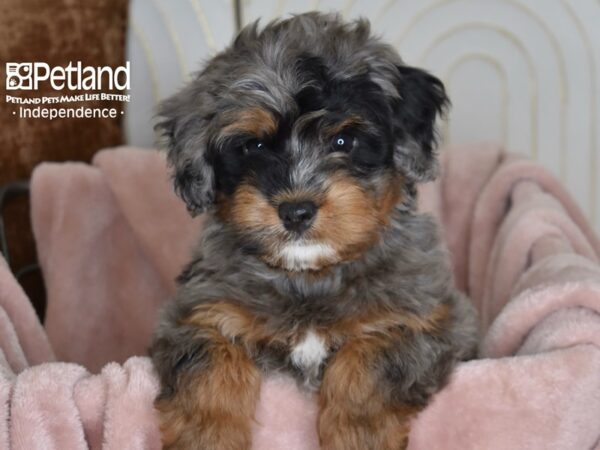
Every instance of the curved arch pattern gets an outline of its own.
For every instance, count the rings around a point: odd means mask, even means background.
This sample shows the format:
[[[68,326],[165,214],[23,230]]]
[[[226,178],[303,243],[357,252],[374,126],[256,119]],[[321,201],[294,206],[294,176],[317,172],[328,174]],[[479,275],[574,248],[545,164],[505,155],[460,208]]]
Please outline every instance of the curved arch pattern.
[[[423,49],[414,64],[427,67],[439,76],[445,81],[445,71],[443,67],[445,61],[460,61],[464,52],[475,52],[481,55],[487,55],[488,60],[496,61],[507,74],[506,79],[511,81],[511,92],[519,108],[513,111],[510,118],[516,120],[510,128],[518,127],[523,131],[517,135],[507,130],[505,143],[512,148],[518,148],[533,158],[537,158],[537,140],[539,124],[537,120],[538,102],[538,71],[528,50],[518,38],[501,27],[489,23],[471,22],[450,27],[435,38]],[[476,72],[471,74],[472,90],[452,97],[455,106],[465,102],[460,102],[460,98],[470,97],[472,102],[482,96],[491,95],[489,91],[482,91],[479,87],[482,81]],[[496,121],[509,122],[509,117],[497,116]],[[452,95],[452,86],[448,85],[448,90]],[[489,51],[490,47],[495,48],[494,52]],[[467,116],[462,120],[470,120]]]
[[[467,118],[477,114],[488,114],[492,116],[487,121],[484,117],[483,123],[486,128],[476,130],[484,135],[477,136],[481,139],[507,142],[509,125],[510,83],[508,74],[501,61],[483,52],[467,52],[456,59],[443,71],[442,79],[449,90],[453,90],[456,77],[463,82],[469,77],[458,73],[460,69],[465,67],[470,63],[480,63],[487,64],[498,78],[497,84],[492,80],[492,88],[487,87],[491,94],[496,93],[496,102],[490,94],[481,100],[485,103],[486,108],[480,108],[481,105],[462,104],[455,108],[453,121],[447,120],[442,125],[442,137],[444,142],[452,142],[454,134],[463,134],[462,126],[470,126]],[[468,107],[467,111],[461,115],[460,107]],[[478,65],[470,69],[480,71],[482,67]],[[458,129],[452,134],[450,126],[456,124],[453,128]],[[500,123],[493,119],[500,116]],[[487,79],[492,78],[488,74]]]

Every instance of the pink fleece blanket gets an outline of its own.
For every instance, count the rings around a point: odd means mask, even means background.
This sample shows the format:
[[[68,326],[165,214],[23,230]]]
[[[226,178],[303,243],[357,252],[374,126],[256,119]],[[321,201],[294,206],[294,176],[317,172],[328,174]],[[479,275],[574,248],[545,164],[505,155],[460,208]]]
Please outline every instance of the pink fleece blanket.
[[[201,227],[201,219],[191,220],[171,190],[162,154],[122,147],[99,153],[91,166],[79,164],[44,164],[37,169],[32,180],[33,221],[48,294],[47,320],[43,327],[37,320],[29,302],[0,259],[0,449],[157,449],[161,445],[152,404],[158,386],[148,359],[144,356],[160,304],[167,301],[174,288],[173,281]],[[453,260],[457,285],[469,294],[481,312],[483,335],[480,359],[458,365],[450,383],[413,423],[410,449],[561,449],[600,449],[600,244],[574,201],[551,175],[535,164],[510,156],[492,145],[447,148],[442,154],[442,179],[421,189],[421,207],[439,217]],[[288,379],[268,379],[264,383],[256,419],[254,448],[258,450],[317,450],[315,423],[317,411],[315,400],[300,393]]]

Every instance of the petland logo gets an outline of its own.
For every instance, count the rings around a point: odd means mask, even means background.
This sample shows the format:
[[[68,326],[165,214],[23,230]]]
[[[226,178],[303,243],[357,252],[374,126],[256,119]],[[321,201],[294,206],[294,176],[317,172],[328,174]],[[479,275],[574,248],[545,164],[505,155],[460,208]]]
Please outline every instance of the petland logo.
[[[73,90],[130,90],[130,64],[128,60],[125,66],[120,66],[115,69],[108,66],[95,67],[82,65],[81,60],[74,64],[70,62],[66,67],[57,66],[51,68],[47,63],[39,62],[28,62],[22,63],[6,62],[6,90],[37,90],[41,83],[49,83],[53,89],[59,91],[64,89]]]

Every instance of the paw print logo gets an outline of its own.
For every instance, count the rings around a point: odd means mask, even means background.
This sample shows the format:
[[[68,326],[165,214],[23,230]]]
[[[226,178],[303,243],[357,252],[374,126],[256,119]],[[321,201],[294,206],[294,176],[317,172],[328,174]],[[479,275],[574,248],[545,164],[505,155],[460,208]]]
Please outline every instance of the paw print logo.
[[[28,90],[32,89],[33,68],[31,63],[22,63],[6,62],[6,86],[7,90]]]

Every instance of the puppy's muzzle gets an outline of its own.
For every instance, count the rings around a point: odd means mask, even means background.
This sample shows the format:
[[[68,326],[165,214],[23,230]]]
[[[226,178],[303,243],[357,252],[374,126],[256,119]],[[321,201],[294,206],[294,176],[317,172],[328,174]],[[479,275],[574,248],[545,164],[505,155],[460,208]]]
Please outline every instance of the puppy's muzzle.
[[[312,224],[315,218],[318,209],[316,204],[311,201],[301,201],[299,202],[284,202],[279,205],[278,210],[278,214],[285,228],[289,231],[295,232],[300,234],[307,230]]]

